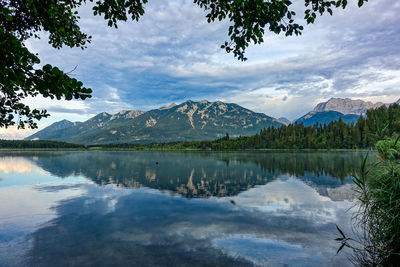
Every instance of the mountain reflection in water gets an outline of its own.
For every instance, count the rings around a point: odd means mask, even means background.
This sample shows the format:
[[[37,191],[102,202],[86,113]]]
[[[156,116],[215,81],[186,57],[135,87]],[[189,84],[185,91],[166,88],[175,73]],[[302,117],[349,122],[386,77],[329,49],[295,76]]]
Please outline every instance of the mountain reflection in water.
[[[327,188],[332,189],[351,182],[349,175],[353,169],[357,169],[364,156],[363,153],[350,152],[346,153],[337,152],[323,153],[260,153],[220,153],[144,152],[89,152],[33,152],[28,156],[34,163],[55,176],[62,177],[81,175],[100,185],[115,184],[121,187],[136,188],[145,187],[177,193],[188,198],[206,198],[212,196],[220,197],[233,196],[257,185],[262,185],[272,181],[284,174],[297,177],[316,189],[323,195],[328,195]]]
[[[346,211],[351,207],[352,189],[350,172],[358,167],[365,154],[357,152],[317,152],[313,153],[247,152],[216,153],[190,152],[147,152],[143,151],[127,152],[88,151],[52,152],[2,152],[0,154],[0,175],[3,179],[0,184],[0,266],[16,265],[39,266],[107,266],[111,265],[174,266],[244,266],[248,265],[343,266],[349,264],[343,254],[335,256],[337,246],[335,224],[341,225],[347,231],[351,215]]]

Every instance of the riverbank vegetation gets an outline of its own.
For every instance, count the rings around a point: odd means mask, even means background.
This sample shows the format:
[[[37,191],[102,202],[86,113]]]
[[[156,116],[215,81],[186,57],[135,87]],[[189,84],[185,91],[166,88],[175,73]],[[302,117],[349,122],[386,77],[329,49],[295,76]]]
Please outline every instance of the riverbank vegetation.
[[[345,247],[350,247],[353,251],[352,261],[355,265],[364,266],[396,266],[400,261],[400,136],[383,140],[377,142],[376,146],[379,156],[379,161],[372,165],[367,163],[365,159],[359,172],[353,174],[355,184],[356,188],[355,192],[358,200],[355,205],[356,210],[353,215],[353,237],[348,237],[348,233],[344,233],[338,228],[341,235],[337,240],[341,243],[338,252]]]
[[[400,124],[399,105],[393,105],[387,108],[383,107],[376,110],[369,113],[366,122],[370,118],[374,118],[374,122],[369,129],[374,130],[370,132],[371,141],[376,140],[375,147],[378,152],[378,160],[373,164],[367,162],[366,157],[359,171],[353,173],[353,179],[356,186],[355,193],[358,201],[354,204],[356,209],[353,215],[353,236],[349,237],[338,228],[341,236],[337,240],[341,243],[338,252],[345,247],[351,248],[353,252],[352,259],[355,265],[362,266],[396,266],[400,260],[400,131],[399,126]]]

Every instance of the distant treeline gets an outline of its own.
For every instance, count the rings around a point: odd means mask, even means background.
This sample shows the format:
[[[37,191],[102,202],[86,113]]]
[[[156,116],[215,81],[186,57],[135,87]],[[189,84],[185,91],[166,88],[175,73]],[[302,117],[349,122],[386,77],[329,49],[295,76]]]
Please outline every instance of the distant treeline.
[[[84,145],[74,144],[63,142],[52,141],[38,140],[33,141],[17,140],[0,140],[0,149],[35,149],[39,148],[46,149],[55,149],[76,148],[85,148],[85,146]]]
[[[146,144],[113,144],[100,146],[103,148],[128,149],[186,149],[221,150],[262,149],[363,149],[373,147],[376,141],[385,137],[389,137],[396,133],[400,134],[400,105],[394,104],[388,107],[384,106],[377,109],[368,110],[366,116],[360,116],[356,124],[346,124],[341,119],[327,124],[317,124],[307,127],[302,124],[293,124],[276,128],[272,127],[261,130],[260,133],[252,136],[246,136],[230,139],[227,133],[225,137],[212,141],[200,141]]]

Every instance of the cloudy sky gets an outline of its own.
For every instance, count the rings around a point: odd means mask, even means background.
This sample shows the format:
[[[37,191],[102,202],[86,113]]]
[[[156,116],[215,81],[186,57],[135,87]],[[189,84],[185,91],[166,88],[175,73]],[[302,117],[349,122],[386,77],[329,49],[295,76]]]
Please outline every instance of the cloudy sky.
[[[59,101],[41,98],[26,100],[34,107],[47,109],[52,116],[41,121],[39,129],[61,119],[83,121],[100,112],[116,113],[121,110],[133,109],[148,110],[175,102],[179,103],[189,99],[197,101],[201,100],[233,102],[255,111],[276,117],[284,116],[292,120],[305,114],[318,103],[333,97],[345,97],[374,101],[393,102],[400,98],[400,11],[400,2],[391,0],[371,1],[359,9],[353,0],[345,10],[335,10],[334,16],[323,16],[313,25],[307,25],[301,37],[284,37],[267,32],[264,45],[250,45],[247,53],[248,61],[243,63],[221,49],[220,45],[226,40],[229,21],[208,24],[205,18],[205,12],[188,0],[152,0],[145,8],[145,14],[139,22],[120,23],[118,29],[108,27],[102,17],[94,17],[89,6],[80,9],[82,30],[92,36],[92,42],[86,50],[66,48],[57,50],[48,45],[46,35],[39,39],[28,40],[26,44],[30,50],[38,53],[43,63],[53,64],[68,72],[78,66],[72,75],[94,90],[93,99],[82,101]],[[33,132],[28,130],[20,131],[0,129],[0,138],[21,138]],[[301,24],[304,0],[297,0],[295,4]]]

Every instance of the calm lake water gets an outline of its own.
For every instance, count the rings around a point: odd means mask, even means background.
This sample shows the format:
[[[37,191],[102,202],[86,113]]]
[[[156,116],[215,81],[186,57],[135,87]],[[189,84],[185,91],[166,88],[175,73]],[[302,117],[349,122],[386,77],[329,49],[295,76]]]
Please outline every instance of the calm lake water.
[[[352,183],[349,175],[352,169],[357,169],[365,153],[357,152],[290,153],[278,152],[209,153],[199,152],[114,152],[100,151],[36,152],[0,151],[0,266],[106,266],[110,265],[133,266],[347,266],[346,254],[335,255],[338,245],[334,240],[338,236],[335,223],[349,233],[351,213],[347,210],[352,206]]]

